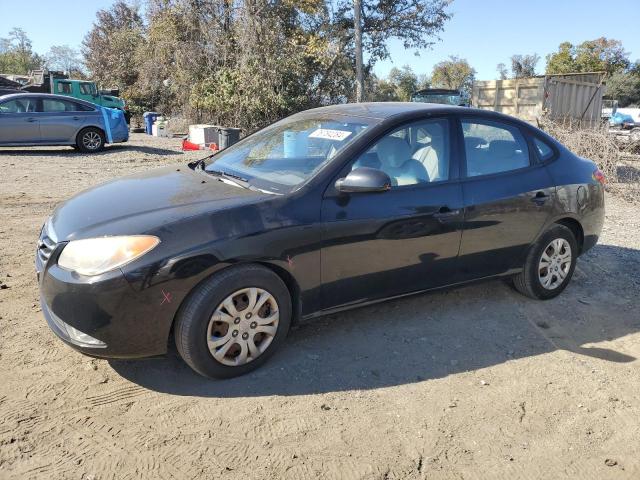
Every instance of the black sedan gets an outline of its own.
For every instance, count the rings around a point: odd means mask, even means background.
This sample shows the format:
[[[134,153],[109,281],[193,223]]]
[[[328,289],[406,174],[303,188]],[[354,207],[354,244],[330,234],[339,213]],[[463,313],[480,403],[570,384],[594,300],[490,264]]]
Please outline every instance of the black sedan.
[[[577,157],[544,132],[506,115],[466,108],[414,103],[369,103],[325,107],[296,114],[251,135],[208,159],[121,178],[81,193],[59,206],[42,229],[36,259],[43,311],[51,329],[68,344],[85,354],[106,358],[130,358],[165,354],[172,333],[182,358],[201,375],[220,378],[243,374],[259,366],[284,342],[292,322],[409,294],[494,277],[512,277],[516,289],[534,299],[550,299],[561,293],[571,279],[579,255],[596,245],[604,220],[604,177],[593,162]]]

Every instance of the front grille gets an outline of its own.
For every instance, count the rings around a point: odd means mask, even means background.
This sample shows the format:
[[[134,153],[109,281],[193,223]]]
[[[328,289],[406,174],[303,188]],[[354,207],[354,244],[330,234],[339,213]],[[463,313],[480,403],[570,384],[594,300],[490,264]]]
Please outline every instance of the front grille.
[[[55,235],[52,230],[50,226],[49,220],[43,227],[37,245],[38,255],[43,264],[46,264],[54,250],[57,244],[55,239]]]

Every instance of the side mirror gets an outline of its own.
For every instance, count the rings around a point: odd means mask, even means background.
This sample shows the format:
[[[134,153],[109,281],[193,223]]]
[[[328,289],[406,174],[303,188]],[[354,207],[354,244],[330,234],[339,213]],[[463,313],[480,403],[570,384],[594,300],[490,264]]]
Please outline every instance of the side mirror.
[[[336,189],[340,192],[345,193],[374,192],[383,192],[391,189],[391,181],[389,176],[384,172],[377,169],[365,167],[361,167],[353,170],[344,178],[338,179],[335,184]]]

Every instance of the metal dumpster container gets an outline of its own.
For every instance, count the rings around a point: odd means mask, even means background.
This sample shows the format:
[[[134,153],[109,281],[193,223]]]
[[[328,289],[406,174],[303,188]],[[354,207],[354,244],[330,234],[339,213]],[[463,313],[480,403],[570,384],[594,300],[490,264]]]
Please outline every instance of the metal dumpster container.
[[[235,128],[226,128],[222,127],[218,129],[219,137],[219,143],[218,145],[221,150],[226,148],[238,142],[240,138],[241,129]]]
[[[515,116],[534,124],[544,114],[555,120],[570,119],[588,125],[595,125],[601,121],[602,99],[605,92],[604,77],[603,72],[557,75],[543,75],[535,77],[503,80],[479,81],[474,82],[472,92],[472,107],[492,110]]]

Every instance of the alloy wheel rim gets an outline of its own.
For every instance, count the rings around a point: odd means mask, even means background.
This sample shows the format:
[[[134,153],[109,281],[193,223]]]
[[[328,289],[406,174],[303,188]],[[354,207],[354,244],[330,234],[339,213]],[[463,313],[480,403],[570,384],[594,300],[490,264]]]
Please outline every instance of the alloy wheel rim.
[[[572,256],[571,247],[568,241],[562,238],[558,238],[551,241],[543,251],[539,262],[538,273],[539,280],[544,289],[551,290],[556,289],[564,282],[568,275],[571,268],[572,260]]]
[[[87,148],[92,150],[96,149],[100,146],[101,140],[99,135],[95,132],[86,132],[83,137],[83,145]]]
[[[238,290],[227,297],[217,306],[209,322],[207,332],[207,344],[210,352],[215,360],[224,365],[231,366],[241,366],[254,360],[264,353],[275,337],[279,322],[279,310],[277,302],[274,296],[266,290],[256,287],[251,287]]]

